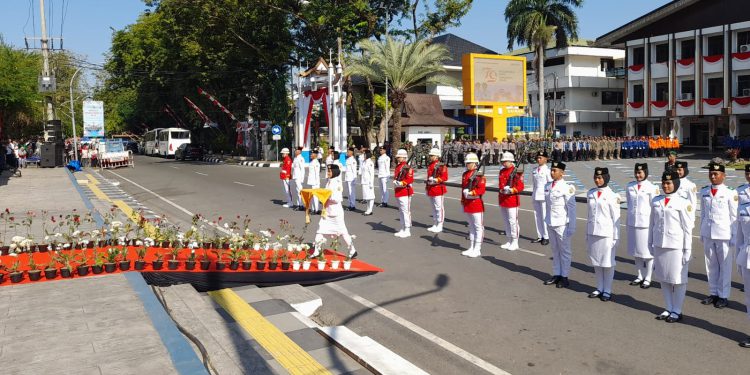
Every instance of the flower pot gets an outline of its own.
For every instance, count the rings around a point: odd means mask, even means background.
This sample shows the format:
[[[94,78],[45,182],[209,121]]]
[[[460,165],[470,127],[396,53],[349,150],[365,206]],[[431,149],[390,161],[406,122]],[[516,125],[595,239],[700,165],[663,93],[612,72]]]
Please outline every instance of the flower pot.
[[[176,260],[169,260],[168,263],[168,269],[171,270],[176,270],[178,267],[180,263],[180,261]]]
[[[5,279],[5,274],[0,274],[0,283],[2,283]]]
[[[161,270],[163,267],[163,261],[161,260],[157,261],[152,262],[152,269],[155,270]]]
[[[261,247],[259,243],[254,243],[253,246],[253,250],[257,251],[260,250],[260,246]]]
[[[64,278],[71,278],[72,276],[72,269],[70,268],[61,268],[60,271],[61,276]]]
[[[340,261],[338,260],[332,260],[331,263],[331,269],[338,269],[339,267]]]
[[[12,283],[17,283],[22,281],[23,279],[23,272],[15,272],[8,274],[10,275],[9,277]]]
[[[302,269],[305,270],[309,270],[312,262],[310,261],[303,261],[302,264]]]
[[[220,261],[215,262],[216,270],[223,270],[225,269],[227,265],[226,262]]]
[[[231,261],[229,264],[229,268],[232,270],[237,270],[239,267],[239,262],[237,261]]]
[[[299,261],[293,261],[292,264],[292,269],[295,271],[299,271],[301,267],[301,262]]]
[[[89,242],[90,243],[87,243],[86,247],[89,249],[95,248],[94,247],[95,244],[93,242]]]
[[[256,264],[256,269],[259,270],[264,270],[266,266],[267,262],[265,261],[258,261],[254,264]]]
[[[89,266],[87,265],[80,265],[78,266],[77,267],[77,272],[79,276],[84,276],[88,275],[89,271]]]
[[[252,266],[252,261],[243,261],[242,264],[242,269],[245,270],[250,270]]]
[[[46,269],[44,270],[45,278],[48,279],[53,279],[57,277],[57,269]]]
[[[278,267],[278,263],[276,262],[269,262],[268,265],[268,269],[270,270],[274,270]]]
[[[131,265],[131,261],[121,261],[117,264],[119,264],[119,267],[120,271],[127,271],[129,270]]]
[[[187,260],[186,262],[185,260],[185,269],[188,270],[194,270],[196,266],[196,261],[192,260],[194,261]]]
[[[111,273],[115,271],[117,266],[116,263],[104,263],[104,269],[106,273]]]
[[[213,244],[205,242],[203,243],[202,244],[202,248],[205,249],[211,249],[212,245]]]
[[[134,269],[137,270],[144,270],[145,268],[146,263],[144,260],[140,259],[134,262]]]
[[[290,268],[290,262],[286,261],[287,262],[282,262],[281,265],[282,270],[289,270]]]
[[[210,267],[211,261],[209,260],[204,260],[200,261],[200,269],[203,270],[208,270]]]
[[[321,271],[325,269],[326,265],[326,261],[324,260],[322,261],[318,260],[317,263],[317,269]]]
[[[28,273],[29,279],[32,281],[37,281],[41,279],[41,270],[29,270]]]
[[[343,262],[343,266],[344,270],[349,270],[351,266],[352,262],[351,260],[349,261],[345,261]]]
[[[101,265],[92,265],[91,268],[93,274],[101,274],[103,271],[103,266]]]

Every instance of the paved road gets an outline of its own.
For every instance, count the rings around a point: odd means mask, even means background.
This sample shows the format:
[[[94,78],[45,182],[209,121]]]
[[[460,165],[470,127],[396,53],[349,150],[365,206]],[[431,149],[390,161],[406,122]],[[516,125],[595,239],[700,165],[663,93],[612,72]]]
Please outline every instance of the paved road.
[[[653,319],[663,309],[662,294],[658,288],[644,290],[626,285],[633,273],[633,260],[626,255],[625,246],[620,244],[613,302],[607,303],[585,298],[595,284],[592,268],[588,264],[584,241],[585,205],[578,204],[579,229],[573,240],[574,258],[571,289],[558,289],[541,285],[550,272],[549,248],[528,242],[535,237],[532,212],[523,209],[520,218],[522,251],[508,252],[498,247],[505,240],[499,234],[499,211],[494,194],[488,194],[487,231],[482,258],[468,259],[458,254],[467,245],[465,219],[459,208],[458,189],[452,188],[446,201],[446,232],[436,235],[425,230],[431,223],[429,203],[423,194],[416,194],[412,205],[414,225],[410,239],[398,239],[391,234],[399,227],[396,209],[377,209],[372,217],[347,212],[347,223],[362,258],[386,269],[379,275],[336,283],[336,289],[325,285],[310,287],[325,300],[322,315],[333,324],[344,324],[360,334],[371,337],[433,374],[480,374],[501,369],[516,374],[582,374],[593,373],[616,374],[643,373],[662,374],[745,373],[748,352],[735,344],[750,332],[739,290],[734,288],[729,308],[720,310],[698,304],[707,291],[701,242],[695,237],[691,276],[682,324],[667,324]],[[274,227],[282,217],[301,230],[305,215],[282,208],[278,170],[198,163],[139,157],[135,168],[102,173],[107,178],[121,182],[120,187],[139,202],[177,222],[188,223],[192,212],[212,217],[250,214],[257,228]],[[318,217],[313,217],[313,222],[305,236],[311,241]],[[387,310],[378,312],[362,304],[368,301]],[[617,161],[625,167],[632,171],[632,161]],[[522,208],[530,208],[528,197],[522,197]],[[570,171],[574,171],[589,169],[582,163]]]

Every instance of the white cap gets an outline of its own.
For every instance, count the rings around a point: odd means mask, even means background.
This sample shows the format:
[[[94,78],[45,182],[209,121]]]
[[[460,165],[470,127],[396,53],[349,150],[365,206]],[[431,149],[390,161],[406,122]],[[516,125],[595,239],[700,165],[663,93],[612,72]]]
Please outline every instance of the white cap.
[[[396,158],[408,158],[408,155],[406,150],[404,149],[399,149],[396,154]]]
[[[473,153],[468,153],[465,158],[465,162],[466,164],[471,163],[479,163],[479,160],[477,154]]]
[[[515,160],[514,155],[510,152],[504,152],[502,155],[501,160],[499,161],[503,162],[508,161],[514,162]]]
[[[429,156],[436,156],[440,157],[441,155],[441,154],[440,150],[436,149],[437,148],[432,148],[429,152]]]
[[[282,148],[281,153],[282,154],[289,154],[290,152],[288,148]]]

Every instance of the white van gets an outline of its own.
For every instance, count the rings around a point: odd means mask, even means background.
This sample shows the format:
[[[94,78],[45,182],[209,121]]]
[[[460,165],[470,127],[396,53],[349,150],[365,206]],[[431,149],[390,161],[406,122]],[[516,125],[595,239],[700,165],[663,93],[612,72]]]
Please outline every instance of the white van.
[[[164,157],[174,157],[175,152],[180,145],[191,142],[191,135],[189,130],[178,128],[167,128],[160,130],[157,136],[157,154]]]

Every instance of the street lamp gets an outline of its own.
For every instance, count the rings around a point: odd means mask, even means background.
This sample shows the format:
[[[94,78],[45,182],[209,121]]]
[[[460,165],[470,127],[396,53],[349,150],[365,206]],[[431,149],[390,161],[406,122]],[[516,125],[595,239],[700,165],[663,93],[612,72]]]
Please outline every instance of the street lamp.
[[[77,147],[78,149],[77,140],[76,128],[74,107],[73,94],[73,81],[75,77],[80,71],[83,67],[78,67],[74,73],[71,78],[69,87],[70,99],[70,107],[72,124],[73,136],[73,154],[74,160],[78,161]]]

